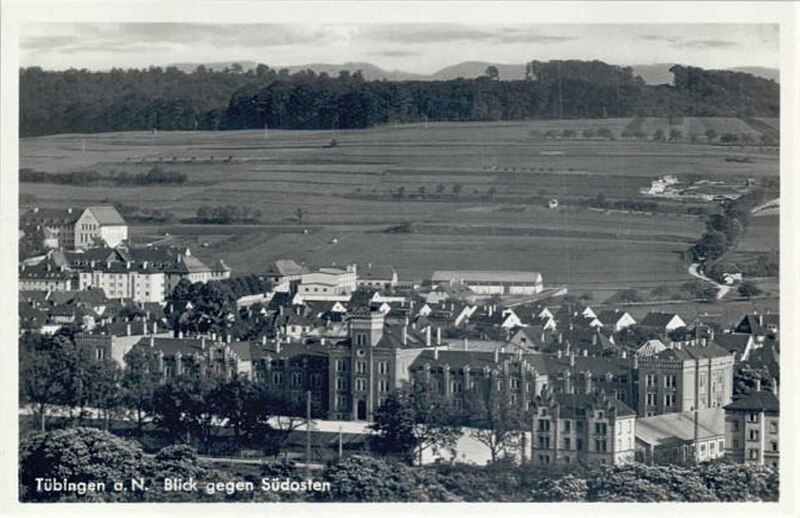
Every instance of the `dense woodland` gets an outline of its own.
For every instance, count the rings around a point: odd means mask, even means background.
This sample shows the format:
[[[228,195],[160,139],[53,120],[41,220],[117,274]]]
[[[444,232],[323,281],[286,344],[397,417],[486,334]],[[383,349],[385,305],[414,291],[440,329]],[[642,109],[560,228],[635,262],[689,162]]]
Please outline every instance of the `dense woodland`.
[[[262,65],[246,71],[236,65],[217,72],[201,66],[189,74],[172,67],[91,72],[87,70],[45,71],[37,67],[20,69],[20,132],[22,136],[138,130],[211,130],[257,128],[320,129],[364,128],[382,124],[427,121],[483,121],[540,118],[601,118],[605,117],[694,116],[778,117],[779,111],[779,85],[773,81],[743,73],[674,66],[675,86],[649,86],[629,68],[608,65],[599,61],[531,61],[527,80],[500,81],[490,73],[483,77],[436,81],[366,81],[360,73],[341,72],[336,76],[305,70],[294,74]]]

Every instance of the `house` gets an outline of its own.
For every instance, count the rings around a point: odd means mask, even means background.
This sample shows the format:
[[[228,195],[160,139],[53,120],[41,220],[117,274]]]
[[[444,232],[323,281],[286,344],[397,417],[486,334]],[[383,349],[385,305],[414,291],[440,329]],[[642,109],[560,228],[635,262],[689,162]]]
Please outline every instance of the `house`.
[[[723,280],[726,285],[732,285],[738,282],[742,282],[742,273],[722,273]]]
[[[396,287],[398,283],[398,276],[396,271],[390,266],[373,265],[372,263],[368,263],[367,268],[359,272],[357,283],[357,287],[378,288],[387,289]]]
[[[651,339],[646,342],[636,350],[636,354],[640,357],[644,357],[653,356],[667,349],[667,347],[661,340],[655,339]]]
[[[300,281],[302,275],[309,272],[308,268],[305,267],[298,264],[293,260],[282,259],[276,261],[269,266],[266,272],[266,275],[276,286],[285,282],[293,282]]]
[[[755,463],[775,467],[779,466],[780,443],[779,438],[780,405],[777,395],[771,392],[761,390],[758,386],[756,391],[749,395],[725,406],[727,457],[735,462],[744,463]]]
[[[543,288],[542,275],[538,272],[508,271],[459,271],[442,270],[434,272],[431,278],[432,285],[462,285],[467,287],[476,294],[485,295],[534,295],[540,293]]]
[[[97,289],[103,290],[107,298],[130,298],[136,302],[164,302],[166,291],[166,280],[165,273],[146,261],[142,262],[109,262],[96,264],[84,271],[79,272],[79,281],[78,285],[80,290]]]
[[[636,418],[636,460],[647,465],[691,465],[697,462],[706,462],[722,458],[725,453],[725,411],[720,408],[711,408],[693,412],[671,413],[648,417]]]
[[[338,298],[345,297],[345,301],[355,291],[357,286],[356,265],[347,265],[346,269],[332,268],[322,268],[316,271],[302,274],[300,280],[298,287],[297,294],[304,300],[338,300]]]
[[[78,220],[81,214],[78,210],[71,208],[62,209],[56,208],[43,208],[35,207],[20,216],[20,226],[22,229],[29,228],[41,228],[45,236],[45,245],[51,248],[59,248],[72,249],[75,245],[75,224]]]
[[[639,324],[640,326],[653,329],[660,333],[668,333],[682,327],[687,327],[685,322],[677,313],[653,312],[649,312]]]
[[[115,207],[111,206],[92,206],[86,208],[74,224],[74,244],[72,248],[79,249],[95,247],[98,243],[102,246],[115,247],[128,239],[128,228],[126,223]]]
[[[716,344],[733,354],[735,362],[740,362],[747,361],[753,350],[759,347],[756,343],[755,339],[752,334],[742,333],[726,333],[722,334],[716,334],[713,339]]]
[[[28,291],[34,290],[39,291],[68,291],[74,288],[76,275],[63,259],[63,255],[55,251],[51,251],[37,263],[33,264],[20,263],[18,270],[18,276],[19,290]]]
[[[634,462],[636,413],[630,407],[618,400],[603,393],[553,393],[548,389],[535,399],[532,405],[533,421],[533,439],[531,443],[531,461],[538,466],[578,464],[595,464],[618,465]]]
[[[771,336],[777,336],[779,332],[779,328],[780,318],[779,314],[767,313],[746,314],[739,323],[735,326],[734,331],[737,333],[746,333],[754,336],[757,342],[763,342],[766,337]]]
[[[731,402],[733,393],[733,377],[734,355],[705,338],[681,342],[670,342],[666,348],[647,356],[638,357],[638,414],[642,417],[690,411],[707,408],[720,408]]]
[[[597,315],[597,319],[601,322],[604,329],[608,329],[615,333],[619,332],[626,328],[636,324],[636,320],[626,311],[622,311],[617,309],[618,310],[606,310],[602,311]]]

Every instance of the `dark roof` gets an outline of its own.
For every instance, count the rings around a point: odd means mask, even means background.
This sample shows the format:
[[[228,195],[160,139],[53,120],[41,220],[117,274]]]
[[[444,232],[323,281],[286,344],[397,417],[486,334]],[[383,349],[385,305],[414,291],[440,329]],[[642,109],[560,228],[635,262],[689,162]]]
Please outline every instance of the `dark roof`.
[[[597,319],[605,325],[615,324],[628,312],[620,310],[603,310],[597,314]]]
[[[780,408],[779,400],[772,392],[764,391],[758,391],[731,403],[724,407],[725,410],[751,410],[756,411],[779,412]]]
[[[81,211],[74,209],[40,208],[36,208],[24,213],[21,219],[24,223],[28,223],[46,225],[64,225],[73,224],[78,220],[81,215]]]
[[[594,374],[601,375],[609,373],[613,375],[621,375],[630,373],[632,360],[615,357],[605,357],[576,355],[574,359],[574,366],[570,366],[570,358],[566,356],[559,358],[555,356],[545,355],[544,360],[548,366],[547,371],[554,374],[563,372],[568,370],[572,372],[582,372],[589,371]]]
[[[639,324],[645,327],[665,327],[676,315],[680,316],[675,313],[655,312],[649,312],[645,317]]]
[[[91,212],[101,225],[125,225],[126,223],[115,207],[111,206],[93,206],[86,209]]]
[[[676,347],[670,347],[662,351],[658,352],[655,356],[660,359],[671,359],[684,360],[699,359],[731,356],[732,353],[716,344],[709,342],[705,345],[691,345],[681,344],[680,348]]]
[[[570,394],[558,393],[553,396],[555,400],[560,406],[562,416],[572,415],[577,410],[579,413],[590,407],[596,408],[605,405],[616,409],[618,417],[636,416],[636,412],[624,403],[612,397],[608,397],[597,393],[576,393]]]
[[[726,350],[737,353],[740,357],[745,351],[748,344],[753,339],[752,335],[743,333],[725,333],[715,335],[714,342],[718,345]]]

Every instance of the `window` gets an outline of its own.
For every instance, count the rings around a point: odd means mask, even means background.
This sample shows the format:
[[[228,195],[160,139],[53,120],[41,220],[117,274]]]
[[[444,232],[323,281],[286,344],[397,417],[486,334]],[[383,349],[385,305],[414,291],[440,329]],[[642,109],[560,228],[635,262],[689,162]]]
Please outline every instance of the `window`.
[[[607,432],[607,424],[605,423],[595,423],[595,434],[606,434]]]
[[[539,444],[539,449],[549,449],[550,447],[550,441],[549,437],[544,436],[540,436],[538,440]]]
[[[675,388],[676,386],[676,376],[674,375],[665,375],[664,378],[664,387],[669,388]]]
[[[596,440],[594,441],[595,447],[595,451],[602,452],[606,452],[607,450],[607,441],[605,440]]]
[[[773,434],[777,434],[778,432],[778,422],[773,420],[774,421],[770,421],[769,426],[769,433]]]
[[[646,402],[647,406],[655,406],[656,404],[656,394],[654,393],[647,393],[646,396]]]
[[[538,458],[539,458],[539,462],[543,464],[549,464],[550,460],[550,459],[548,455],[539,455]]]
[[[298,387],[302,386],[303,382],[303,377],[302,373],[296,372],[294,373],[293,373],[291,378],[291,382],[294,387]]]
[[[567,450],[571,449],[571,438],[567,437],[566,436],[563,440],[563,448]]]
[[[748,436],[748,440],[753,441],[758,441],[759,439],[759,430],[754,429],[750,429],[749,432]]]
[[[312,373],[310,376],[310,384],[315,388],[319,388],[321,385],[321,375],[318,373]]]
[[[340,360],[336,360],[336,371],[339,372],[346,372],[347,368],[347,360],[339,359]]]
[[[676,395],[674,394],[665,394],[664,399],[664,406],[668,407],[672,407],[675,406],[676,399]]]
[[[570,464],[571,462],[571,458],[569,456],[565,456],[564,459],[565,464]]]
[[[388,392],[389,388],[389,384],[388,380],[382,379],[378,381],[378,388],[379,392]]]
[[[748,422],[755,423],[759,422],[758,421],[758,417],[759,417],[757,412],[751,412],[749,413],[748,414]]]
[[[549,432],[550,430],[550,421],[547,419],[539,419],[539,432]]]
[[[576,450],[578,451],[582,451],[583,449],[583,441],[581,438],[577,438],[576,441]]]
[[[778,452],[778,442],[776,441],[771,441],[770,443],[772,453],[773,452]]]
[[[739,441],[736,439],[734,439],[733,442],[733,448],[735,449],[739,449]]]
[[[452,393],[461,393],[463,390],[463,386],[461,381],[459,380],[452,380],[450,389]]]
[[[712,441],[712,442],[709,443],[709,449],[711,453],[715,453],[716,451],[716,443]]]
[[[366,370],[367,365],[366,361],[360,360],[355,363],[356,370],[357,373],[365,373],[367,369]]]
[[[101,361],[104,359],[104,352],[105,352],[103,348],[97,348],[96,351],[96,360]]]
[[[511,381],[511,388],[516,390],[517,389],[519,388],[519,379],[517,378],[512,378]]]
[[[759,453],[760,452],[756,449],[749,449],[748,452],[748,458],[752,460],[754,460],[758,459]]]
[[[579,420],[577,420],[575,424],[576,424],[575,429],[576,427],[576,431],[580,433],[581,432],[583,431],[583,421]]]
[[[570,433],[571,431],[571,421],[569,420],[564,420],[563,423],[563,429],[565,433]]]
[[[380,374],[388,374],[388,362],[386,361],[379,361],[378,364],[378,370]]]
[[[278,385],[282,385],[283,383],[283,373],[281,372],[277,372],[273,373],[273,384]]]
[[[347,378],[340,376],[341,377],[337,377],[336,384],[336,389],[342,391],[347,390],[348,387]]]
[[[656,375],[652,374],[647,374],[645,380],[646,378],[646,387],[654,387],[656,384]]]
[[[739,421],[737,420],[733,420],[732,423],[732,431],[737,432],[739,431]]]

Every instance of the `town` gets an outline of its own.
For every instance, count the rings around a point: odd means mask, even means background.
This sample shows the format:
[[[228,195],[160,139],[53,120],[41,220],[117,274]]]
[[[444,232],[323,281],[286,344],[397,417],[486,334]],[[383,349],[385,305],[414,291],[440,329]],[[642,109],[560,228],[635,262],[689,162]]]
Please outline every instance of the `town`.
[[[549,288],[539,272],[488,270],[436,270],[429,279],[402,279],[390,265],[354,264],[308,266],[287,258],[264,265],[262,275],[237,276],[222,260],[208,264],[183,247],[128,245],[128,224],[113,206],[91,206],[81,209],[33,208],[21,216],[22,234],[41,240],[42,254],[22,259],[19,268],[20,341],[64,339],[74,347],[79,369],[101,364],[133,380],[147,370],[156,384],[148,397],[157,398],[158,388],[187,378],[222,383],[245,379],[280,401],[270,417],[294,419],[282,447],[302,461],[303,432],[313,433],[306,416],[314,418],[315,443],[329,455],[342,454],[342,426],[348,429],[347,451],[352,454],[365,448],[389,410],[406,396],[425,390],[427,405],[437,408],[462,430],[451,440],[413,451],[414,462],[493,462],[504,456],[544,467],[599,464],[690,465],[717,460],[779,467],[779,314],[751,311],[730,321],[715,313],[679,314],[666,309],[638,314],[635,307],[593,307],[569,294],[568,287]],[[36,385],[25,387],[22,402],[35,408],[44,431],[47,414],[71,404]],[[124,414],[120,401],[97,396],[74,405],[97,410],[107,421]],[[158,415],[152,402],[143,401],[138,413],[141,426],[143,413]],[[189,429],[162,417],[155,421],[175,431]],[[24,363],[21,381],[43,366]],[[235,422],[228,414],[213,426]]]

